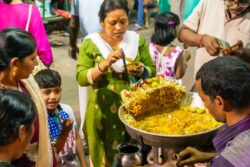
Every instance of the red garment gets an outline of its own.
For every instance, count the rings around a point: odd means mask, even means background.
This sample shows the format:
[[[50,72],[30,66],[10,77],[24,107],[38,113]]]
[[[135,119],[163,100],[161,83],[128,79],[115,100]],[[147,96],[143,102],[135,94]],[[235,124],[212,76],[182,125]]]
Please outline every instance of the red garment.
[[[23,156],[21,158],[14,161],[11,163],[16,167],[31,167],[35,166],[35,162],[30,160],[29,159],[26,154],[23,154]],[[35,131],[30,143],[30,144],[35,143],[37,143],[39,140],[39,121],[37,111],[36,114],[34,125]]]
[[[16,167],[33,167],[35,166],[35,162],[30,160],[27,156],[26,154],[22,154],[24,155],[20,158],[12,162],[12,164]],[[30,144],[37,143],[38,143],[39,139],[39,119],[37,111],[36,114],[34,122],[34,130],[35,128],[34,134],[31,140]],[[30,94],[23,84],[21,83],[23,82],[19,82],[18,84],[21,91],[22,92],[28,95],[30,95]],[[55,157],[54,152],[52,149],[53,155],[53,167],[56,167],[57,165],[57,163]]]

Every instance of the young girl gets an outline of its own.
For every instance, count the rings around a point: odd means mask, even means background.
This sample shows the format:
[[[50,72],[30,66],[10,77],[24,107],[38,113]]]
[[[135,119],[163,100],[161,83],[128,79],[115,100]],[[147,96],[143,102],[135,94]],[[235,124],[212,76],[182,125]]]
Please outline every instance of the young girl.
[[[190,54],[188,51],[184,51],[181,47],[171,44],[177,36],[178,31],[178,27],[180,23],[179,17],[175,14],[170,12],[168,12],[157,15],[155,19],[155,28],[153,36],[152,34],[151,42],[149,46],[149,51],[157,70],[157,75],[164,75],[166,78],[171,79],[180,79],[185,73],[186,68],[187,66],[187,62],[190,58]]]

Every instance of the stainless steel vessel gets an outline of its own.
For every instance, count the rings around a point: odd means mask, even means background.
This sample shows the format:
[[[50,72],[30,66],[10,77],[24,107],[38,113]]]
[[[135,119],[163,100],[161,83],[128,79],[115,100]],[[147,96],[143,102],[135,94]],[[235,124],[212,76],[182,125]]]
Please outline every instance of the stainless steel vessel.
[[[142,161],[142,157],[140,152],[141,150],[141,146],[137,144],[133,143],[126,143],[118,146],[117,151],[118,149],[118,162],[121,167],[132,167],[141,165]]]
[[[158,161],[158,148],[166,148],[173,149],[177,151],[179,151],[189,146],[197,147],[201,147],[206,145],[211,142],[213,138],[218,132],[220,128],[220,127],[215,128],[208,131],[206,131],[194,134],[186,135],[168,135],[152,133],[135,128],[128,124],[124,119],[125,110],[123,106],[121,106],[119,110],[119,117],[120,119],[123,123],[124,124],[127,131],[131,137],[132,138],[138,141],[139,143],[153,146],[154,162],[156,165]]]
[[[122,106],[119,111],[119,117],[125,126],[130,136],[134,139],[135,139],[141,143],[154,146],[161,147],[176,148],[176,149],[180,148],[184,148],[188,146],[197,146],[195,147],[203,146],[210,141],[217,134],[218,130],[220,127],[206,131],[194,134],[186,135],[168,135],[152,133],[135,128],[128,124],[124,119],[125,110]]]

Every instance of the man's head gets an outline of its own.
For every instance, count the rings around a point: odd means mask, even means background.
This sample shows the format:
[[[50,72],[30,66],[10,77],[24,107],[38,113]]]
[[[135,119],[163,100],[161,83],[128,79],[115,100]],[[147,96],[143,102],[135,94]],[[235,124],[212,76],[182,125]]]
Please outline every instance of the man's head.
[[[61,78],[58,72],[50,69],[46,69],[39,71],[34,77],[40,88],[40,91],[46,105],[47,109],[51,111],[51,112],[55,112],[58,105],[60,101],[61,97]]]
[[[226,122],[225,113],[234,111],[238,114],[242,114],[241,112],[246,109],[250,107],[250,68],[246,63],[235,57],[228,56],[226,57],[220,57],[210,61],[204,64],[196,74],[196,86],[199,94],[204,102],[205,105],[213,116],[214,116],[216,120],[222,122]]]
[[[230,13],[233,14],[238,15],[243,13],[247,11],[248,9],[249,11],[250,5],[250,0],[225,0],[226,6]]]

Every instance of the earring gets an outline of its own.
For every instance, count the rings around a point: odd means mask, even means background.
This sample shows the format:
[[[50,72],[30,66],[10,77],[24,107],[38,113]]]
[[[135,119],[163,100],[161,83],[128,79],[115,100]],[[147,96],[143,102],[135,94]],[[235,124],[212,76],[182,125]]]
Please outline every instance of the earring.
[[[11,71],[12,78],[13,77],[15,77],[17,72],[17,68],[15,66]]]

